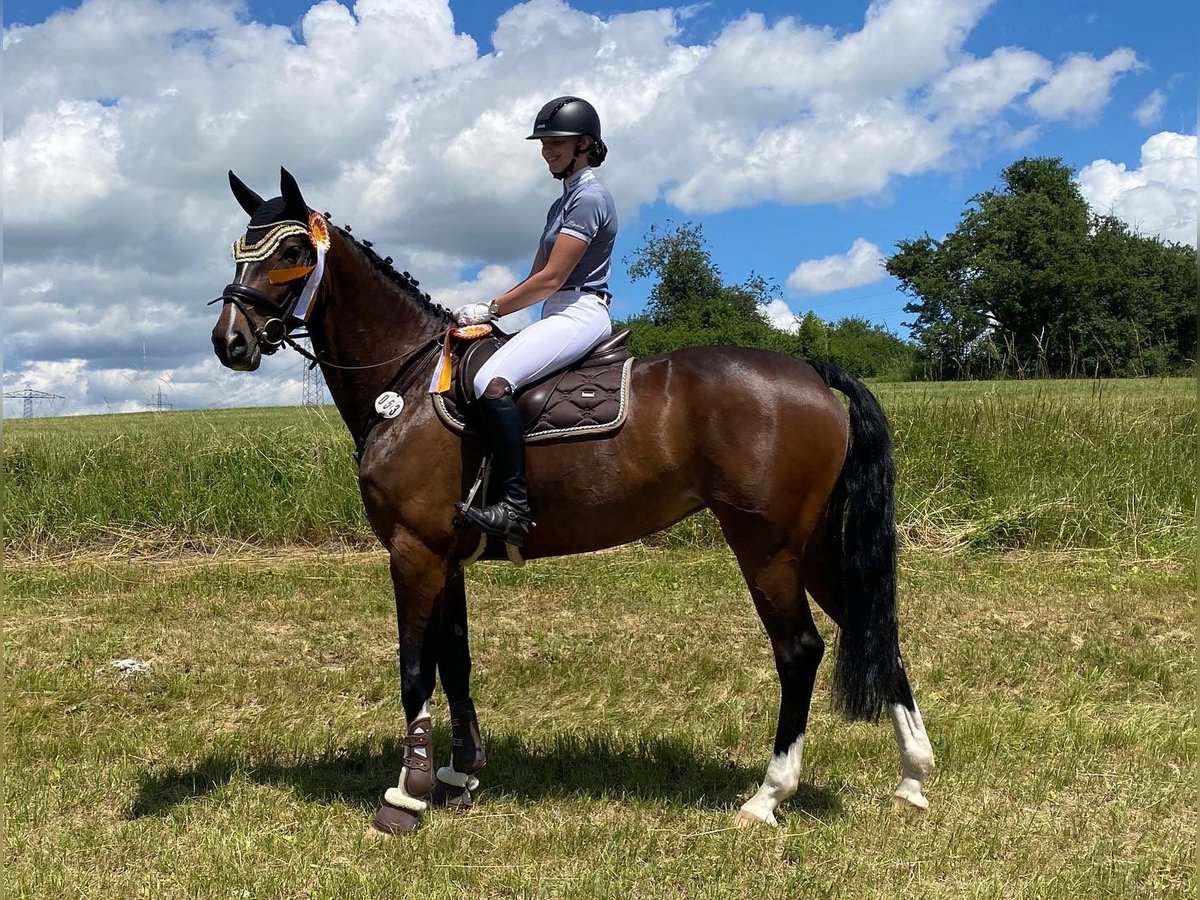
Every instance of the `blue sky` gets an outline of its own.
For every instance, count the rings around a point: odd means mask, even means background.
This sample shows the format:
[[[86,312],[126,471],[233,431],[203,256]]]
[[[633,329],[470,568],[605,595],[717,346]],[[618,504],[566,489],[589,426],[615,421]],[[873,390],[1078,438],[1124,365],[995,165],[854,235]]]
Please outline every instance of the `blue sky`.
[[[144,408],[155,384],[166,384],[180,407],[297,400],[299,371],[274,361],[267,400],[213,367],[205,315],[182,297],[219,291],[237,215],[222,178],[230,167],[267,196],[280,163],[297,173],[308,199],[384,247],[448,305],[498,292],[525,272],[545,207],[557,191],[521,133],[540,100],[568,91],[592,96],[604,117],[612,154],[600,174],[616,195],[622,222],[614,284],[618,316],[639,310],[651,285],[629,282],[621,263],[651,223],[699,221],[726,279],[739,282],[755,270],[778,281],[785,301],[770,311],[781,327],[808,308],[829,319],[858,314],[902,333],[904,298],[877,265],[899,239],[952,230],[970,195],[995,186],[1001,168],[1023,155],[1059,156],[1078,171],[1088,201],[1149,233],[1196,244],[1196,14],[1158,0],[1143,4],[892,0],[880,4],[713,2],[673,8],[635,2],[460,2],[440,0],[367,0],[359,8],[286,0],[249,3],[91,0],[83,4],[5,3],[5,384],[71,394],[67,412]],[[284,57],[330,84],[247,83],[279,71]],[[362,105],[337,96],[333,73],[352,76]],[[68,334],[44,323],[58,311],[76,320]],[[161,239],[154,256],[145,248],[149,214]],[[133,324],[117,342],[109,338],[124,316]],[[106,248],[114,223],[127,244]]]

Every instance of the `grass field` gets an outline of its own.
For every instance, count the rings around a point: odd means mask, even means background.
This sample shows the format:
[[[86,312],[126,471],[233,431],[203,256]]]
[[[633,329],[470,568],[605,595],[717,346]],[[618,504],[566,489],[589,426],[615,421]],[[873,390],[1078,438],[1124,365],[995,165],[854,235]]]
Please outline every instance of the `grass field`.
[[[890,725],[847,724],[829,713],[826,660],[806,747],[804,782],[777,830],[736,830],[731,815],[762,778],[778,695],[772,660],[734,564],[724,552],[630,548],[594,556],[512,567],[482,563],[469,572],[477,700],[491,755],[475,810],[463,819],[437,813],[415,837],[378,843],[363,830],[397,769],[402,718],[396,693],[392,604],[381,554],[257,553],[219,558],[127,559],[76,557],[70,564],[16,563],[6,572],[8,666],[7,827],[9,897],[478,897],[1181,898],[1193,896],[1195,719],[1191,581],[1178,561],[1126,563],[1098,553],[906,554],[902,561],[902,630],[909,666],[938,757],[929,813],[913,821],[895,815],[888,800],[899,773]],[[122,677],[110,663],[126,656],[152,661],[149,675]]]
[[[1133,381],[988,382],[875,386],[894,427],[898,468],[897,519],[906,545],[941,549],[1108,548],[1125,555],[1152,556],[1191,551],[1196,507],[1196,381],[1188,379]],[[24,553],[55,554],[105,543],[118,549],[151,545],[182,547],[311,543],[373,544],[357,492],[352,444],[334,409],[323,407],[185,412],[6,422],[4,456],[6,545]],[[721,543],[713,521],[700,517],[666,538],[670,542],[712,548]]]
[[[889,725],[846,724],[828,711],[830,655],[821,671],[799,795],[781,809],[781,829],[736,830],[731,815],[759,783],[770,749],[779,690],[768,646],[732,559],[701,516],[642,546],[528,565],[480,564],[468,571],[476,699],[491,757],[471,815],[436,814],[410,839],[370,840],[364,828],[398,770],[403,726],[396,679],[394,608],[383,554],[371,550],[355,487],[350,443],[332,409],[246,410],[5,422],[5,895],[26,898],[580,898],[1194,898],[1196,784],[1195,634],[1196,382],[1175,381],[876,385],[896,432],[903,647],[937,757],[927,815],[903,819],[890,808],[899,764]],[[150,662],[148,674],[123,676],[111,663],[127,657]],[[436,706],[438,755],[450,745],[444,706]],[[249,495],[261,506],[251,517],[239,503]],[[819,620],[831,650],[836,630]]]

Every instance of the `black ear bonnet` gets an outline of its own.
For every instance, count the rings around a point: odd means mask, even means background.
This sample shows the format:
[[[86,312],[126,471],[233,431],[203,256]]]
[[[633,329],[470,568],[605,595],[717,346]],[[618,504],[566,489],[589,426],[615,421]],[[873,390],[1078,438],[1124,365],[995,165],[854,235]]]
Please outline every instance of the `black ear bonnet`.
[[[286,170],[281,168],[281,185],[284,196],[263,200],[246,186],[230,170],[229,175],[231,187],[240,204],[251,216],[245,238],[246,246],[253,246],[266,235],[273,225],[286,221],[293,221],[306,224],[308,220],[309,210],[304,202],[294,179]]]

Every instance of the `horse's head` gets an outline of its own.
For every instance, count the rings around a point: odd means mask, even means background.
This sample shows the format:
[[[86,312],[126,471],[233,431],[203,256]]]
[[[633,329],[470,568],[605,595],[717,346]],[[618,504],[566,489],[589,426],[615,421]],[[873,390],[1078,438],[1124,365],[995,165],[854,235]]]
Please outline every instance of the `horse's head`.
[[[213,349],[223,365],[233,369],[251,371],[258,368],[262,355],[275,352],[292,329],[306,322],[315,292],[323,274],[325,250],[329,243],[329,232],[323,217],[309,209],[292,174],[281,168],[281,196],[265,201],[229,171],[230,186],[241,207],[251,216],[246,233],[233,244],[233,256],[236,266],[234,279],[215,302],[222,302],[222,311],[212,333]]]

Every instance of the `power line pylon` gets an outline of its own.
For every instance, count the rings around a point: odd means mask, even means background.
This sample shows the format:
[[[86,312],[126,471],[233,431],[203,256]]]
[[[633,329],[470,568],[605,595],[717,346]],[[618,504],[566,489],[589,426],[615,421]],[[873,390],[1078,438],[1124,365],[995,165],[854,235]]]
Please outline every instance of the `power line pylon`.
[[[154,396],[148,401],[154,412],[161,412],[173,408],[173,404],[167,401],[163,392],[161,385],[159,385]]]
[[[19,390],[4,392],[3,399],[19,399],[23,400],[22,411],[22,418],[29,418],[33,416],[34,400],[65,400],[64,396],[32,389],[28,387]]]
[[[301,357],[302,373],[302,407],[317,406],[323,404],[323,379],[320,373],[316,368],[311,366],[308,359]],[[309,350],[311,351],[311,342],[306,342]]]

